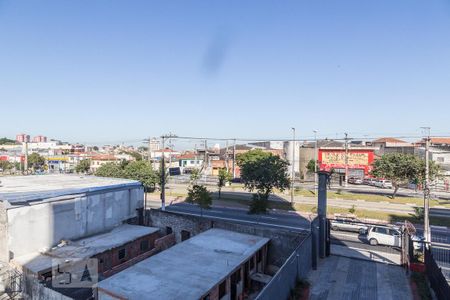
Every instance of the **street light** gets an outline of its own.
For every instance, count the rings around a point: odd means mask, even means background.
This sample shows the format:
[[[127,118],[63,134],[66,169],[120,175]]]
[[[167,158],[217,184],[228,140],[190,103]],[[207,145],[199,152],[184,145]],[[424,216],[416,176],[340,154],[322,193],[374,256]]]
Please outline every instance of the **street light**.
[[[315,190],[317,193],[318,185],[318,176],[317,172],[318,154],[318,147],[317,136],[318,130],[313,130],[314,134],[315,141],[314,152],[314,162],[315,160],[314,169],[314,184]]]
[[[294,201],[294,189],[295,171],[295,129],[296,128],[292,127],[293,136],[292,143],[292,154],[291,179],[291,202],[293,205]]]

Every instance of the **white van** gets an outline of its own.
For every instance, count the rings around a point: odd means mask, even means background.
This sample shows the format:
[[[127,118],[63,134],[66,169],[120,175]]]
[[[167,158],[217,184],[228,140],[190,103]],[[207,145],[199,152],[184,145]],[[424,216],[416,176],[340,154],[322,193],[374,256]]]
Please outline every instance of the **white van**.
[[[401,232],[397,229],[392,227],[382,226],[375,225],[375,226],[370,227],[367,235],[367,239],[371,245],[384,245],[396,247],[401,247]]]

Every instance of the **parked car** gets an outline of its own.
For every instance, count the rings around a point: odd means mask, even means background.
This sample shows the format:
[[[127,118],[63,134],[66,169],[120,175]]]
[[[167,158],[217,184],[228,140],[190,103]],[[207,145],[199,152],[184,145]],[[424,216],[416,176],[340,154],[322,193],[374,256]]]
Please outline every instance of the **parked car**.
[[[395,247],[401,247],[401,233],[399,229],[395,227],[392,227],[380,225],[373,225],[368,230],[367,239],[370,245],[385,245]]]
[[[366,234],[368,230],[368,226],[367,226],[356,219],[352,218],[337,218],[330,221],[330,225],[332,230],[336,231],[340,230],[347,231],[357,232],[360,234]]]
[[[363,182],[361,178],[354,177],[350,177],[348,181],[348,183],[353,184],[362,184]]]
[[[376,180],[377,179],[373,178],[368,177],[363,179],[363,184],[373,186],[375,184]]]
[[[375,182],[375,186],[381,188],[390,188],[388,189],[392,188],[392,182],[390,180],[380,179]]]

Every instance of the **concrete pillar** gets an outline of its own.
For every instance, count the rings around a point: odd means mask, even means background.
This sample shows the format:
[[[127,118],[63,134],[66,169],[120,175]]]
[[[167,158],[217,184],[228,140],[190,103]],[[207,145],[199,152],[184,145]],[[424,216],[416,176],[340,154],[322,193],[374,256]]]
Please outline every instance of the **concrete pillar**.
[[[328,172],[321,171],[317,173],[319,174],[318,196],[318,209],[319,231],[319,254],[320,258],[325,258],[327,255],[327,241],[328,237],[327,230],[328,225],[327,224],[327,181],[329,174]]]

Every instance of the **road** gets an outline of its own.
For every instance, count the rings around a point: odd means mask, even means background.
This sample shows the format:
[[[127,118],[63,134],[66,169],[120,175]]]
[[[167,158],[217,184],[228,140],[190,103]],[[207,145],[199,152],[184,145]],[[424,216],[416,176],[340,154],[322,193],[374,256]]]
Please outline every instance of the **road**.
[[[166,207],[166,210],[169,211],[193,215],[201,215],[222,220],[236,221],[246,223],[263,225],[301,231],[310,230],[310,221],[308,216],[295,213],[272,211],[265,215],[249,215],[246,209],[213,206],[211,209],[201,211],[198,206],[186,203],[177,203]],[[359,247],[365,249],[373,249],[374,246],[365,243],[365,237],[351,232],[332,231],[332,242],[335,244],[346,245],[352,247]],[[450,248],[450,230],[437,226],[432,226],[432,242],[437,247]],[[376,250],[383,252],[393,253],[392,248],[384,246],[377,246]],[[422,228],[417,228],[418,235],[422,235]]]
[[[414,209],[417,205],[413,203],[393,203],[386,201],[379,201],[379,202],[360,200],[354,200],[338,199],[328,198],[328,204],[333,207],[348,209],[352,208],[353,206],[357,209],[376,211],[398,214],[414,214],[415,210]],[[232,199],[235,198],[241,200],[252,200],[252,194],[239,188],[236,190],[231,190],[231,188],[223,188],[222,194],[224,198]],[[450,218],[450,209],[443,207],[432,207],[430,210],[430,216],[439,217],[446,217]],[[168,187],[168,193],[181,194],[186,193],[187,186],[184,184],[170,184]],[[317,205],[317,200],[315,197],[295,196],[294,203],[313,205]],[[359,190],[355,188],[349,189],[349,191],[358,192],[365,190],[365,193],[382,194],[388,192],[372,187],[367,187],[364,189],[360,188]],[[272,201],[290,202],[290,195],[280,194],[273,194],[268,198]],[[409,192],[415,196],[420,196],[420,194],[414,194],[414,192]]]
[[[244,223],[282,228],[295,231],[310,231],[310,222],[307,218],[295,213],[281,212],[271,212],[265,215],[254,215],[248,214],[248,210],[244,209],[223,207],[217,207],[215,206],[210,209],[201,211],[201,210],[198,206],[186,203],[178,203],[166,207],[166,211],[175,212],[191,215],[200,215],[221,220],[236,221]]]

